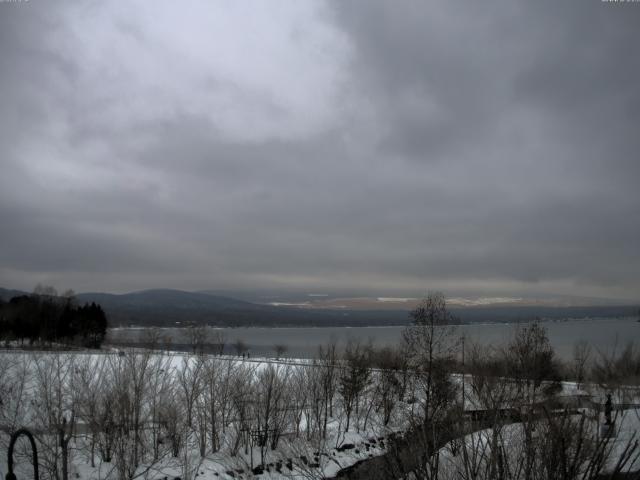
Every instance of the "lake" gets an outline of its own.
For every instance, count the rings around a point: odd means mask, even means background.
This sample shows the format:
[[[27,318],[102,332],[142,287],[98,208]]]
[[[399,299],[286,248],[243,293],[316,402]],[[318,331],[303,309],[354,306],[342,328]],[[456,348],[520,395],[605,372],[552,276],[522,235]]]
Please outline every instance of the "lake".
[[[253,356],[273,356],[274,346],[279,344],[287,347],[286,356],[303,358],[312,357],[317,350],[317,346],[334,340],[343,345],[350,339],[371,343],[376,346],[395,345],[399,343],[404,327],[389,326],[385,327],[264,328],[222,328],[214,330],[223,332],[228,346],[227,351],[232,352],[230,345],[239,340],[245,343]],[[540,322],[547,330],[550,341],[559,356],[565,359],[571,359],[573,347],[578,341],[586,341],[596,350],[607,352],[624,347],[628,342],[640,340],[640,325],[635,318],[616,319],[602,319],[574,320]],[[498,345],[506,343],[513,335],[517,324],[471,324],[456,327],[459,335],[464,334],[466,340],[485,344]],[[145,328],[117,328],[109,330],[107,339],[114,343],[143,341],[148,334]],[[175,328],[159,329],[164,337],[170,337],[173,343],[188,343],[185,329]]]

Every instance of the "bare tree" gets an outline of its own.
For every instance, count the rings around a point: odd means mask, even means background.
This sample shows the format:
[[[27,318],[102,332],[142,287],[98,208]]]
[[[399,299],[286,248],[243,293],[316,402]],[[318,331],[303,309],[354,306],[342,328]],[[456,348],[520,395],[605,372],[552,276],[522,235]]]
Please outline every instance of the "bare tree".
[[[519,390],[520,407],[523,411],[524,445],[523,443],[524,453],[523,465],[526,480],[530,480],[531,472],[535,465],[537,444],[537,432],[536,411],[538,407],[538,402],[553,394],[559,386],[557,382],[559,375],[557,365],[554,360],[554,352],[550,344],[547,334],[546,329],[537,322],[517,327],[513,338],[507,348],[507,360],[510,367],[510,375],[516,383]]]
[[[606,391],[615,393],[620,402],[628,403],[636,396],[640,393],[640,349],[637,349],[633,342],[629,342],[623,349],[619,350],[615,348],[610,352],[600,351],[598,355],[594,360],[592,374],[595,381]]]
[[[307,411],[307,406],[310,397],[309,393],[312,387],[309,382],[310,376],[307,374],[313,369],[308,367],[302,367],[300,368],[294,368],[291,372],[291,376],[289,384],[290,393],[289,397],[290,401],[290,408],[291,420],[295,430],[296,439],[300,437],[302,421]],[[307,418],[307,427],[309,424],[309,418]]]
[[[126,355],[109,358],[111,402],[108,408],[113,411],[109,413],[113,433],[110,437],[119,477],[123,479],[132,479],[139,474],[138,470],[144,462],[145,469],[150,469],[154,464],[152,456],[148,455],[151,449],[146,437],[144,427],[150,420],[149,386],[153,384],[151,378],[154,372],[154,359],[158,355],[148,351],[141,353],[127,352]]]
[[[307,399],[305,407],[306,429],[306,439],[311,441],[312,437],[318,436],[325,438],[326,429],[327,399],[328,395],[325,390],[326,371],[315,358],[312,366],[301,371],[305,378],[304,383],[307,389]]]
[[[517,404],[520,393],[516,383],[508,377],[509,369],[508,359],[503,349],[471,345],[467,355],[467,367],[470,374],[468,386],[469,390],[468,413],[475,415],[470,419],[477,423],[478,428],[488,427],[486,434],[472,436],[471,442],[460,442],[464,467],[467,474],[471,472],[481,473],[487,478],[500,478],[504,475],[505,459],[501,441],[505,425],[518,420],[519,416],[512,407]]]
[[[73,437],[78,413],[78,398],[74,375],[76,355],[56,355],[52,356],[34,356],[35,376],[35,392],[36,416],[39,426],[47,434],[40,436],[40,458],[47,472],[51,478],[65,480],[69,479],[70,443]]]
[[[558,388],[558,383],[548,383],[552,381],[558,381],[560,376],[557,363],[545,328],[536,321],[527,325],[518,327],[512,340],[508,346],[507,353],[511,377],[515,379],[522,391],[523,397],[527,406],[533,406],[543,396],[554,393],[554,389]]]
[[[192,324],[187,327],[187,332],[188,341],[193,353],[203,353],[205,348],[209,343],[209,328],[205,325]]]
[[[364,391],[371,381],[371,375],[369,353],[367,348],[356,342],[350,341],[347,345],[344,355],[344,361],[340,369],[340,373],[338,381],[338,389],[342,402],[343,409],[346,416],[345,431],[349,431],[352,412],[355,410],[358,414],[361,396]]]
[[[278,360],[287,352],[288,348],[286,345],[282,344],[275,344],[273,347],[274,352],[276,357],[276,360]]]
[[[205,362],[202,374],[203,385],[202,396],[203,407],[207,410],[206,417],[210,448],[212,452],[217,452],[221,447],[221,441],[229,423],[231,418],[233,408],[232,397],[233,380],[236,373],[236,362],[230,359],[224,360],[208,357]]]
[[[591,345],[584,340],[583,340],[576,343],[573,348],[573,353],[571,374],[577,383],[577,387],[580,388],[584,382],[589,368],[589,364],[591,357]]]
[[[412,441],[409,446],[412,470],[415,475],[426,478],[438,478],[439,461],[436,447],[440,442],[442,432],[450,430],[449,412],[456,407],[455,398],[455,390],[449,374],[455,359],[459,343],[455,328],[452,324],[452,317],[447,308],[445,297],[441,292],[431,292],[409,313],[413,323],[403,331],[403,345],[407,353],[409,369],[412,375],[412,392],[410,416],[408,420]],[[421,406],[418,412],[414,409],[415,405]]]
[[[462,455],[446,455],[439,476],[442,480],[465,478],[480,480],[545,480],[552,479],[575,480],[592,480],[608,478],[636,478],[627,475],[639,457],[637,440],[632,438],[618,445],[598,436],[592,420],[585,415],[578,416],[567,412],[554,412],[547,409],[536,421],[536,428],[532,448],[526,432],[526,426],[517,422],[507,426],[496,436],[489,428],[468,435],[462,442]],[[490,437],[495,437],[497,441],[492,441]]]
[[[162,448],[165,434],[162,419],[162,415],[165,409],[166,402],[176,393],[175,370],[171,365],[171,358],[163,355],[155,355],[150,359],[149,372],[149,378],[147,386],[145,405],[145,416],[148,426],[147,431],[150,436],[150,440],[153,462],[157,462],[163,456],[163,450]]]
[[[26,424],[31,410],[29,407],[29,386],[31,382],[33,367],[33,355],[19,355],[15,356],[3,355],[0,358],[0,424],[4,426],[11,431],[17,430],[21,425]],[[6,449],[8,445],[3,445]]]
[[[88,440],[88,452],[91,466],[95,468],[95,451],[100,434],[105,425],[101,422],[100,407],[101,397],[105,395],[105,379],[107,364],[105,357],[98,358],[94,358],[87,356],[78,361],[75,371],[75,385],[77,389],[78,401],[78,418],[86,425]]]
[[[234,430],[230,448],[230,452],[232,456],[236,455],[241,445],[245,446],[245,451],[248,451],[249,441],[246,434],[252,429],[252,403],[255,397],[254,389],[255,367],[250,364],[243,362],[238,365],[233,374],[231,388],[231,402],[233,406],[235,419],[230,425]]]
[[[319,378],[317,380],[320,391],[320,396],[317,400],[317,413],[319,414],[318,423],[322,438],[326,438],[328,419],[333,416],[333,405],[337,387],[338,369],[338,354],[336,342],[332,340],[325,346],[320,346],[315,364],[318,369]]]
[[[237,356],[240,356],[244,354],[247,350],[247,346],[243,340],[239,339],[234,342],[233,347],[236,352]]]
[[[385,426],[390,422],[392,414],[403,394],[403,377],[406,376],[406,357],[396,350],[391,348],[386,347],[376,351],[372,357],[378,370],[375,377],[375,387],[372,397],[376,403],[378,409],[382,411],[382,419]]]
[[[288,366],[269,364],[258,372],[255,387],[255,401],[253,405],[253,414],[255,421],[252,428],[258,432],[261,457],[261,462],[265,464],[265,452],[268,447],[274,450],[286,425],[287,415],[287,378],[290,370]]]
[[[186,423],[190,429],[193,425],[193,413],[197,399],[201,392],[202,387],[201,382],[201,375],[204,364],[201,358],[191,358],[183,357],[181,368],[178,369],[178,382],[181,402],[184,406],[186,414]]]
[[[213,349],[213,353],[219,356],[223,354],[225,349],[226,343],[226,337],[223,331],[219,330],[214,330],[211,337],[211,341]]]
[[[183,410],[177,400],[172,397],[163,402],[160,417],[162,423],[165,429],[164,441],[168,442],[170,455],[175,458],[179,457],[184,447],[186,439],[185,430],[185,423],[183,420]]]
[[[553,357],[552,351],[546,344],[544,332],[519,330],[506,349],[471,347],[468,358],[470,396],[468,413],[473,414],[470,425],[480,430],[448,445],[446,460],[441,466],[438,478],[445,479],[453,478],[522,480],[618,478],[617,474],[629,471],[639,454],[636,439],[632,438],[615,449],[608,439],[599,437],[597,415],[560,410],[542,401],[547,395],[557,373],[554,366],[548,363]],[[520,364],[512,365],[517,351]],[[522,412],[512,407],[522,405]]]
[[[436,292],[427,295],[410,314],[414,323],[403,332],[404,345],[409,358],[409,364],[415,375],[423,397],[423,423],[428,426],[449,403],[451,386],[446,373],[448,367],[453,361],[459,342],[455,328],[451,324],[453,319],[447,309],[445,297],[442,293]]]

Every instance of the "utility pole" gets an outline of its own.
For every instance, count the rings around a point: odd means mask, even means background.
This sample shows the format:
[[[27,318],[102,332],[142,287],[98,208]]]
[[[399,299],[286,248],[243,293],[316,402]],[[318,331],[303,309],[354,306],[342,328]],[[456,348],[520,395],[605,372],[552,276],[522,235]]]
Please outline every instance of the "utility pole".
[[[464,415],[465,407],[465,353],[465,335],[463,334],[461,339],[462,347],[462,407],[463,413]]]

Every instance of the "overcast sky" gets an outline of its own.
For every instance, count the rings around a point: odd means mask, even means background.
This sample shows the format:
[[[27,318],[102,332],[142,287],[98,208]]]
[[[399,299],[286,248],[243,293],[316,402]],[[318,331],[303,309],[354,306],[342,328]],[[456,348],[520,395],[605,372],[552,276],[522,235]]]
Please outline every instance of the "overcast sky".
[[[435,288],[452,294],[533,295],[549,293],[638,299],[640,290],[640,3],[604,3],[599,0],[409,1],[372,0],[323,2],[287,1],[30,1],[0,3],[0,287],[30,289],[40,281],[65,289],[123,292],[142,288],[350,290],[409,294]]]

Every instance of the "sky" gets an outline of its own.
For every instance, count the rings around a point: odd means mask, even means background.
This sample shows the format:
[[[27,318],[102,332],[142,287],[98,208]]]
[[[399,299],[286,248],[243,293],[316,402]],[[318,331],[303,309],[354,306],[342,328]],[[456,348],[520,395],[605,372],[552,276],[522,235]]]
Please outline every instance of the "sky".
[[[396,295],[439,289],[451,295],[507,296],[553,294],[640,299],[640,3],[591,0],[417,1],[360,0],[340,1],[86,1],[0,0],[0,287],[30,289],[39,282],[65,290],[123,292],[147,288],[212,289],[285,289],[314,292],[354,291]]]

